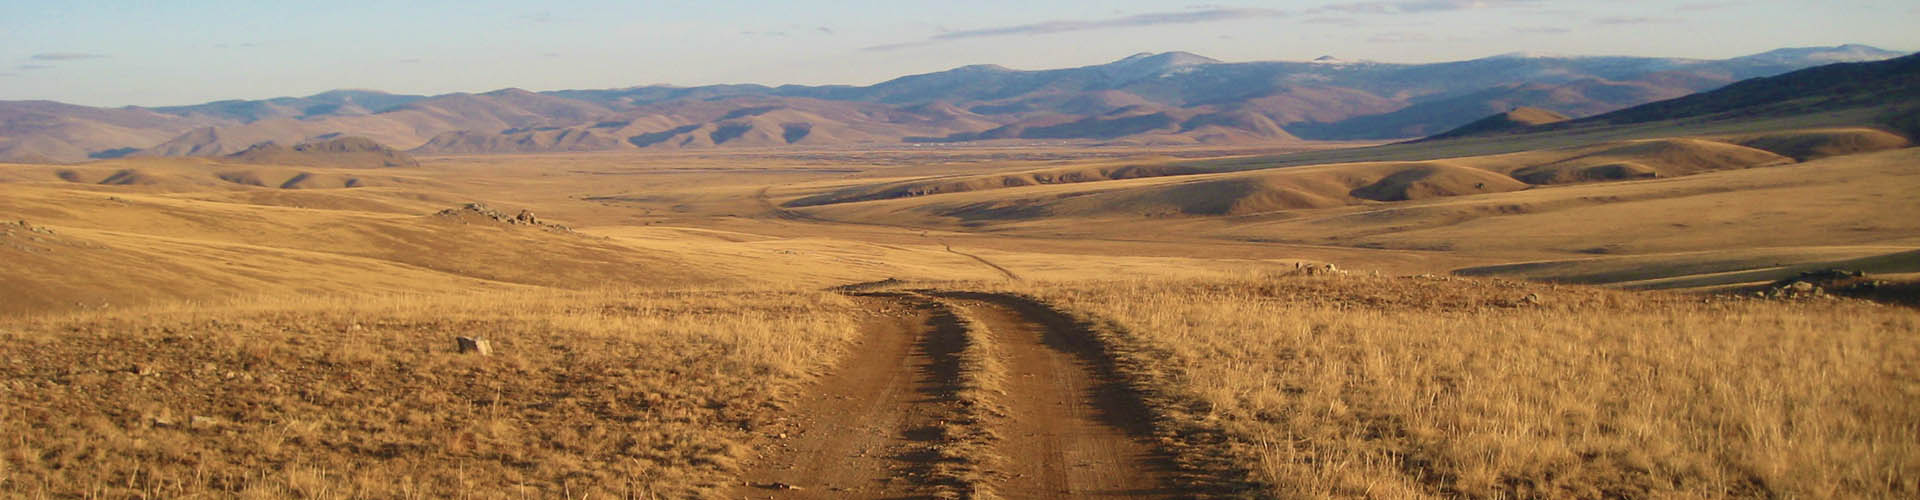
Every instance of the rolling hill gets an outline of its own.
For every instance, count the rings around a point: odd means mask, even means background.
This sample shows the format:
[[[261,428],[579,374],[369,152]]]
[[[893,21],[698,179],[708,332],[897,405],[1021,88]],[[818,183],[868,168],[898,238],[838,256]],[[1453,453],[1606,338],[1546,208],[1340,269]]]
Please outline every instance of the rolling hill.
[[[1530,127],[1566,121],[1568,118],[1564,115],[1547,110],[1527,107],[1518,107],[1511,110],[1481,119],[1450,131],[1432,136],[1430,140],[1461,136],[1482,135],[1523,130]]]
[[[1920,54],[1882,61],[1835,64],[1738,82],[1720,89],[1577,120],[1546,109],[1515,108],[1426,140],[1377,147],[1202,161],[1158,160],[1122,164],[1048,168],[978,176],[945,176],[828,186],[796,191],[786,206],[834,221],[882,218],[906,225],[959,225],[972,228],[1067,219],[1237,217],[1525,191],[1556,186],[1670,178],[1816,162],[1831,158],[1883,152],[1910,147],[1912,112],[1920,103]]]
[[[319,166],[357,168],[400,167],[418,167],[420,162],[403,152],[397,151],[366,138],[352,137],[335,137],[326,140],[299,144],[289,147],[270,142],[257,145],[224,158],[240,163],[292,166]]]

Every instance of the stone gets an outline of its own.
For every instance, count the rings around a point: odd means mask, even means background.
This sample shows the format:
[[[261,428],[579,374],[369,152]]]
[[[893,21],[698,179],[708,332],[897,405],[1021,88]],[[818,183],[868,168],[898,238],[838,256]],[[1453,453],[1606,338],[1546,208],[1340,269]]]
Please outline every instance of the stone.
[[[1543,299],[1538,293],[1529,293],[1519,300],[1520,304],[1537,306],[1543,304]]]
[[[491,342],[485,339],[469,337],[459,337],[456,339],[457,345],[457,352],[465,354],[477,354],[483,356],[490,356],[492,353]]]
[[[219,420],[212,417],[202,416],[192,416],[189,420],[189,427],[200,429],[212,428],[219,425]]]
[[[1336,266],[1330,263],[1317,265],[1301,263],[1296,263],[1296,269],[1306,275],[1312,276],[1315,275],[1330,275],[1343,273]]]

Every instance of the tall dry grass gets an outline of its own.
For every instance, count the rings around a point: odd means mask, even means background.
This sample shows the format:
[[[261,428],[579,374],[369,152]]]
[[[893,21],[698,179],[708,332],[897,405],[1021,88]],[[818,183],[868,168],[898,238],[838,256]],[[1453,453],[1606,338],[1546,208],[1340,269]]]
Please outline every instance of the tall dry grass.
[[[700,495],[729,478],[749,433],[773,412],[783,391],[832,362],[854,337],[856,307],[845,297],[816,291],[711,291],[662,292],[524,292],[455,297],[265,300],[215,306],[166,306],[146,310],[15,319],[0,327],[0,496],[28,498],[668,498]],[[485,357],[453,353],[455,335],[490,338],[498,354]]]
[[[1149,352],[1151,382],[1201,404],[1194,423],[1225,430],[1233,439],[1233,453],[1278,497],[1493,498],[1691,497],[1910,498],[1920,494],[1920,315],[1909,309],[1836,301],[1792,303],[1712,300],[1673,294],[1642,294],[1492,281],[1261,275],[1232,280],[1139,281],[1022,286],[1021,291],[1107,321],[1128,348]],[[1523,299],[1530,292],[1544,298],[1539,306]]]

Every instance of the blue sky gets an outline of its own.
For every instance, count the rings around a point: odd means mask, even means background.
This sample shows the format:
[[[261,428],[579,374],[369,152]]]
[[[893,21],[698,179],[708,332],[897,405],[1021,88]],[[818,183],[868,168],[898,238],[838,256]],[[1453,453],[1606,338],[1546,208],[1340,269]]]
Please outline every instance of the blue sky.
[[[1861,43],[1901,51],[1920,50],[1920,4],[1911,0],[1805,1],[1335,0],[1204,3],[1137,1],[824,1],[757,2],[734,0],[623,2],[579,0],[560,6],[498,1],[330,2],[325,6],[261,1],[65,1],[9,0],[0,3],[0,100],[45,99],[100,106],[189,104],[218,99],[306,95],[342,87],[428,94],[516,87],[534,90],[726,83],[868,84],[899,76],[986,62],[1030,70],[1096,64],[1138,53],[1183,50],[1229,61],[1310,59],[1321,55],[1395,62],[1460,60],[1522,50],[1575,54],[1724,58],[1784,47]]]

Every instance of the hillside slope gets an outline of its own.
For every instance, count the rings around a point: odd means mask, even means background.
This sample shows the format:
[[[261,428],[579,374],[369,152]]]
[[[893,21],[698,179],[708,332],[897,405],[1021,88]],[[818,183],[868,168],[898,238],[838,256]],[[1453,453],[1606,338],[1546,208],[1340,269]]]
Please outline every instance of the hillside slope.
[[[1776,76],[1742,81],[1714,91],[1646,104],[1615,112],[1565,123],[1563,127],[1618,125],[1682,119],[1742,119],[1835,111],[1856,108],[1889,108],[1887,123],[1913,137],[1917,131],[1912,111],[1920,101],[1920,53],[1878,62],[1840,63],[1807,69]]]
[[[336,137],[327,140],[298,144],[288,148],[272,142],[259,144],[224,158],[233,162],[293,166],[315,166],[361,168],[390,167],[418,167],[419,162],[405,153],[392,149],[366,138],[352,137]]]
[[[1559,113],[1537,108],[1519,107],[1503,113],[1496,114],[1443,133],[1426,138],[1432,140],[1469,136],[1521,132],[1531,127],[1565,121],[1569,118]]]

